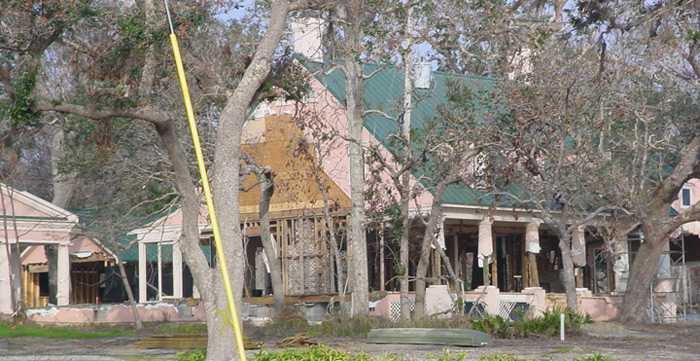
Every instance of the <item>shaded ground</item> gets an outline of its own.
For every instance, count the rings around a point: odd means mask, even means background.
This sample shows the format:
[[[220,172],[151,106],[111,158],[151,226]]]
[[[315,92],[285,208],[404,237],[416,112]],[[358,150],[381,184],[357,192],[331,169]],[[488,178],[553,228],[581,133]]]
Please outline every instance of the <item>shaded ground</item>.
[[[483,355],[498,353],[510,354],[523,359],[542,360],[572,360],[596,354],[602,354],[620,360],[700,360],[700,325],[688,325],[684,324],[649,326],[626,326],[614,323],[596,323],[585,326],[584,332],[580,335],[571,337],[562,342],[557,339],[539,339],[495,340],[495,345],[481,348],[466,348],[452,347],[446,348],[452,352],[466,351],[468,360],[474,360]],[[79,361],[88,360],[103,361],[126,360],[173,360],[177,350],[144,350],[131,347],[140,337],[130,336],[101,339],[67,339],[17,338],[0,340],[0,361]],[[412,358],[421,359],[429,355],[438,355],[443,353],[443,347],[427,345],[378,345],[368,344],[360,339],[333,339],[328,338],[316,340],[329,346],[351,351],[365,352],[377,355],[388,353],[402,355]],[[273,348],[277,340],[263,339],[266,348]],[[252,359],[255,352],[251,351],[248,356]]]

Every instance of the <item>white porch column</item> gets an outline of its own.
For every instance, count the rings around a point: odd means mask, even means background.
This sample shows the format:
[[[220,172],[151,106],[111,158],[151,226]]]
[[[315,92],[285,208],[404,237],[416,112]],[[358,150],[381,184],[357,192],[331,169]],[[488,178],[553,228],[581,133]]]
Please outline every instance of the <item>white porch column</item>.
[[[10,261],[7,254],[4,243],[0,243],[0,295],[2,295],[0,298],[0,314],[13,314],[11,295],[10,266]]]
[[[572,235],[572,248],[571,253],[573,262],[575,267],[574,271],[576,284],[577,289],[585,287],[584,286],[583,272],[582,267],[585,267],[586,263],[585,229],[585,226],[578,226],[574,231]]]
[[[56,295],[57,305],[68,305],[70,302],[70,291],[71,287],[70,282],[70,269],[69,244],[58,244],[57,265],[57,293]]]
[[[526,239],[526,249],[528,270],[527,285],[523,285],[526,287],[540,287],[536,254],[539,254],[541,249],[539,235],[539,231],[540,221],[534,221],[527,224],[525,237]]]
[[[146,244],[142,242],[138,242],[138,274],[139,296],[139,303],[143,303],[147,302],[147,284],[146,251]]]
[[[571,254],[573,263],[577,267],[584,267],[586,264],[586,259],[585,236],[585,226],[578,226],[574,231],[572,235],[572,247]]]
[[[526,229],[526,252],[534,254],[539,254],[541,249],[540,244],[539,234],[539,230],[540,222],[538,221],[534,221],[527,224]]]
[[[179,242],[174,242],[172,251],[173,263],[173,298],[182,298],[183,292],[183,279],[182,274],[183,270],[182,257],[182,253],[180,249]]]
[[[482,268],[490,264],[493,260],[493,249],[492,226],[493,221],[487,218],[479,222],[478,235],[478,266]],[[487,264],[485,264],[484,260],[488,257],[489,258]]]

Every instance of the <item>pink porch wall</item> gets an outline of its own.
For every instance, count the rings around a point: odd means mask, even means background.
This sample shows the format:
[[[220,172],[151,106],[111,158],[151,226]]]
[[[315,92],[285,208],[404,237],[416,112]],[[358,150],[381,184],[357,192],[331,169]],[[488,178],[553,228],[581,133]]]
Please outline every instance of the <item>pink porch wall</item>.
[[[316,102],[307,102],[304,106],[304,110],[300,117],[305,117],[318,126],[304,128],[307,138],[321,144],[325,152],[324,156],[325,160],[322,166],[323,170],[340,188],[345,194],[350,195],[348,142],[337,137],[331,140],[319,141],[323,134],[330,134],[336,132],[344,137],[349,135],[346,110],[325,87],[313,77],[312,85],[317,95]],[[396,166],[392,156],[367,130],[363,128],[362,140],[363,144],[371,146],[379,146],[380,153],[392,167]],[[274,103],[268,105],[277,115],[290,114],[295,114],[295,104],[281,105]],[[416,200],[419,207],[424,208],[430,208],[432,201],[432,195],[426,191],[420,194]],[[381,181],[385,184],[392,184],[391,178],[387,172],[382,172]],[[417,182],[411,178],[411,185],[415,186]],[[322,134],[318,134],[319,129]]]
[[[618,315],[620,309],[615,305],[621,301],[620,297],[596,296],[589,296],[579,295],[578,300],[580,312],[589,315],[593,321],[610,321]],[[565,294],[546,294],[546,297],[539,297],[535,291],[523,293],[531,295],[532,307],[534,307],[536,316],[542,315],[542,311],[552,312],[556,308],[561,308],[565,303]],[[447,305],[451,305],[451,299],[445,290],[437,288],[431,291],[429,287],[426,296],[426,309],[429,315],[444,311]],[[400,302],[400,294],[396,292],[390,292],[386,296],[376,303],[374,310],[369,313],[374,316],[389,318],[391,313],[390,305],[394,302]],[[486,310],[492,314],[498,314],[500,303],[500,293],[497,288],[491,286],[483,296],[480,301],[486,303]],[[480,289],[462,294],[463,299],[474,301],[483,295]],[[409,297],[412,301],[416,294],[410,293]]]
[[[593,321],[609,321],[617,317],[619,313],[619,308],[615,304],[621,301],[621,297],[594,296],[596,297],[579,297],[579,312],[583,314],[588,314]]]
[[[29,320],[42,324],[77,324],[100,323],[131,323],[135,321],[130,306],[123,304],[116,304],[114,305],[103,305],[95,307],[54,307],[39,309],[31,309],[27,311],[27,316]],[[178,313],[177,307],[172,304],[158,303],[160,304],[138,304],[137,308],[142,321],[149,322],[176,322],[180,321],[185,322],[205,322],[205,311],[202,303],[195,307],[191,307],[192,317],[182,318]]]
[[[373,311],[370,311],[370,315],[374,316],[381,317],[389,318],[391,314],[391,303],[400,302],[400,293],[396,292],[389,292],[386,296],[377,302],[375,306]],[[415,299],[415,294],[410,292],[409,297],[410,301]]]

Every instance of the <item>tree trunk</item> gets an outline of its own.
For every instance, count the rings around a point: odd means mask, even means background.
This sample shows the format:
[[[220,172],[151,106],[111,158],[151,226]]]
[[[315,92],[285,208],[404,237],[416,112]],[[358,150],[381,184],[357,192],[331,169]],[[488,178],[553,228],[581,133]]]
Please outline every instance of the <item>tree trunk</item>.
[[[577,297],[574,270],[574,265],[571,256],[571,234],[564,232],[559,232],[559,246],[562,257],[562,268],[560,271],[560,278],[564,286],[565,290],[567,307],[571,312],[578,313]]]
[[[337,291],[339,295],[339,302],[342,308],[346,307],[345,298],[345,288],[344,286],[346,281],[345,274],[343,271],[343,263],[340,254],[340,248],[337,241],[337,235],[335,231],[335,225],[332,216],[330,212],[329,199],[326,188],[318,174],[316,174],[318,186],[323,198],[324,209],[324,217],[328,230],[329,243],[333,256],[337,272],[336,283]]]
[[[128,299],[130,307],[132,311],[134,318],[134,325],[136,329],[143,329],[143,325],[137,308],[137,304],[134,297],[131,287],[129,283],[128,277],[118,250],[115,252],[116,258],[116,262],[118,266],[124,287],[127,294]],[[117,243],[116,239],[113,244]]]
[[[649,232],[651,237],[645,236],[645,240],[641,245],[630,268],[629,277],[621,308],[621,312],[618,318],[619,322],[640,323],[648,322],[647,307],[650,297],[650,286],[656,274],[664,248],[664,239],[657,234]]]
[[[400,266],[403,273],[399,278],[400,286],[400,320],[405,321],[409,320],[411,316],[409,305],[409,237],[410,221],[408,213],[408,199],[402,199],[400,204],[402,217],[403,215],[402,222],[400,242]]]
[[[195,283],[200,292],[205,308],[207,323],[208,339],[207,360],[214,361],[230,360],[232,356],[236,354],[236,348],[232,327],[223,328],[229,313],[228,306],[221,277],[215,273],[217,270],[210,267],[199,245],[199,237],[198,220],[200,203],[196,194],[194,184],[190,176],[186,157],[174,131],[172,122],[155,124],[157,131],[163,142],[174,169],[175,181],[180,196],[183,215],[183,240],[180,244],[183,249]]]
[[[429,222],[426,228],[421,247],[420,259],[416,268],[415,295],[415,309],[414,313],[416,319],[424,318],[425,314],[426,276],[429,264],[430,255],[432,240],[437,229],[437,223],[438,219],[431,213]],[[432,212],[436,212],[434,208]]]
[[[364,174],[365,170],[365,165],[362,147],[363,113],[363,79],[362,66],[354,56],[345,56],[345,77],[347,100],[347,117],[349,128],[349,135],[352,140],[349,144],[351,199],[350,239],[353,279],[353,297],[354,301],[353,314],[368,315],[368,275],[366,234],[364,226],[365,218],[364,186],[365,182]],[[356,28],[348,33],[349,44],[354,45],[360,44],[362,35],[360,30]],[[348,19],[359,19],[358,4],[347,6]]]
[[[428,223],[425,230],[421,247],[421,254],[416,272],[415,307],[415,318],[421,318],[425,316],[425,306],[426,284],[425,278],[428,270],[431,249],[431,245],[435,243],[435,236],[438,230],[440,219],[442,214],[441,209],[441,202],[446,188],[449,183],[447,179],[447,183],[441,182],[437,187],[434,193],[431,208],[431,212]]]
[[[411,197],[410,181],[411,177],[410,170],[406,169],[401,175],[399,188],[400,200],[400,210],[402,218],[402,230],[400,242],[400,263],[404,273],[400,280],[401,319],[405,321],[411,317],[408,303],[409,281],[409,251],[410,228],[411,222],[409,212],[409,204]],[[406,54],[403,58],[404,66],[404,85],[403,108],[401,135],[405,142],[403,152],[403,159],[406,164],[412,159],[411,136],[412,87],[411,74],[411,68],[413,61],[413,42],[410,37],[412,30],[412,20],[413,8],[412,6],[407,9],[406,34],[408,36],[406,48]],[[420,278],[417,273],[416,296],[414,307],[415,315],[422,317],[423,312],[418,310],[418,278]],[[425,288],[425,282],[423,281],[420,286]],[[423,248],[421,248],[421,260],[423,257]],[[421,272],[417,268],[416,273]]]
[[[272,183],[270,171],[259,174],[260,192],[260,205],[259,209],[260,213],[261,239],[264,251],[267,258],[270,269],[270,274],[273,293],[275,312],[277,316],[281,315],[285,300],[284,287],[282,279],[281,267],[275,245],[272,242],[270,227],[269,211],[270,201],[274,192],[274,184]]]
[[[24,317],[25,305],[23,291],[23,286],[21,277],[20,240],[20,233],[18,232],[16,214],[13,197],[9,195],[9,203],[11,207],[11,225],[8,225],[6,209],[3,205],[3,219],[5,242],[5,250],[7,254],[10,282],[13,316],[14,319],[20,319]],[[15,243],[10,246],[9,230],[11,226],[15,236]],[[6,205],[4,192],[0,191],[0,203]]]
[[[212,276],[212,283],[215,285],[213,295],[213,299],[208,304],[206,315],[208,336],[207,357],[207,361],[218,361],[239,360],[236,341],[233,325],[228,306],[228,302],[222,279],[220,275],[220,270],[216,269]],[[237,306],[241,304],[241,290],[235,293],[235,301]],[[239,286],[242,283],[238,282]]]
[[[252,100],[270,72],[272,57],[284,32],[290,4],[289,0],[271,0],[269,4],[270,8],[270,16],[265,33],[260,42],[251,62],[233,93],[222,110],[215,140],[216,148],[213,167],[214,172],[212,189],[214,196],[215,208],[219,217],[223,248],[230,274],[236,305],[240,305],[245,269],[245,256],[240,225],[239,202],[240,139],[244,122]],[[231,342],[233,333],[210,328],[207,361],[229,360],[234,356],[237,360],[238,354],[234,351],[236,342]],[[219,275],[214,283],[216,292],[215,305],[218,309],[228,313],[228,308],[222,282]]]
[[[44,250],[47,261],[49,284],[49,303],[55,305],[57,304],[58,268],[58,245],[44,245]]]

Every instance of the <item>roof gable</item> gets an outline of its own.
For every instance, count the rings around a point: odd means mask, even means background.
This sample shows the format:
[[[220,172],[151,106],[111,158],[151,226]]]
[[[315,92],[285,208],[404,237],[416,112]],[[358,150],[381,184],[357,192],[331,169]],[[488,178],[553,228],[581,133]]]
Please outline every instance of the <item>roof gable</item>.
[[[47,201],[28,192],[17,189],[4,184],[0,183],[0,189],[2,192],[4,202],[0,202],[0,206],[4,208],[4,214],[10,216],[14,215],[18,219],[53,220],[57,221],[78,222],[78,217],[74,214]]]

